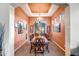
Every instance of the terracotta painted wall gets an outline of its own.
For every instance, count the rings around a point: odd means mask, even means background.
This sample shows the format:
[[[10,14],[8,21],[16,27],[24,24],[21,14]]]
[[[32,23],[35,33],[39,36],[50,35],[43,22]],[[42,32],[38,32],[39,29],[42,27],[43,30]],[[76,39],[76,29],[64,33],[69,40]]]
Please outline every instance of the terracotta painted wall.
[[[47,25],[51,25],[50,24],[51,17],[42,17],[47,23]],[[38,17],[30,17],[30,25],[33,25],[37,18]]]
[[[52,17],[43,17],[43,18],[46,22],[47,25],[51,26],[51,20],[50,22],[51,18]],[[36,20],[37,17],[30,17],[29,25],[31,25],[29,26],[33,25]],[[30,30],[30,29],[29,28],[29,30]]]
[[[60,13],[64,11],[64,8],[63,7],[59,7],[53,15],[52,14],[51,20],[51,24],[52,36],[52,40],[55,42],[64,49],[65,49],[65,28],[64,30],[65,26],[64,28],[64,23],[61,21],[59,17]],[[54,25],[53,27],[54,23],[54,18],[57,17],[59,18],[59,21],[61,24],[60,28],[61,26],[60,30],[61,28],[61,32],[54,32]]]
[[[15,41],[14,46],[15,50],[17,48],[26,41],[26,35],[27,31],[25,30],[24,29],[22,34],[18,34],[18,29],[16,27],[15,32],[15,39],[14,43]],[[20,20],[26,22],[28,24],[29,17],[26,15],[20,7],[17,7],[15,10],[15,24]]]

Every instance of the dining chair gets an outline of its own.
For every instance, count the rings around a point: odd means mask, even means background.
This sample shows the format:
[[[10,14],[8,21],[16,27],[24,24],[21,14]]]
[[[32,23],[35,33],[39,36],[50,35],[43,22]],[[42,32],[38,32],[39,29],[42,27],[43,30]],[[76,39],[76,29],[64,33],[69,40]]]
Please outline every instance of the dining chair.
[[[34,50],[35,56],[40,53],[43,55],[44,55],[44,40],[43,40],[39,38],[40,39],[36,39],[35,42],[35,49]]]

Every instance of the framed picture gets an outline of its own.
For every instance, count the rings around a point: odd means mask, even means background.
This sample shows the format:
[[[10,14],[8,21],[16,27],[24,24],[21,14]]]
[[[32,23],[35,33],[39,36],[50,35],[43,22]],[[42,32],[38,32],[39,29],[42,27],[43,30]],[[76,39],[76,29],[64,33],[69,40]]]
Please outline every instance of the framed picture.
[[[50,26],[47,26],[47,33],[50,33]]]
[[[60,15],[60,18],[63,22],[64,20],[65,15],[63,11]]]
[[[58,18],[55,18],[54,21],[54,32],[60,32],[60,25],[61,25],[58,20]]]
[[[20,20],[16,23],[15,24],[15,30],[17,28],[18,30],[18,34],[21,34],[25,31],[23,30],[27,30],[27,23],[21,20]]]
[[[26,25],[26,31],[27,29],[27,23]]]
[[[23,22],[22,21],[18,21],[18,34],[22,34],[23,31],[22,31],[24,27],[23,26]]]
[[[31,25],[30,28],[30,33],[33,33],[33,25]]]

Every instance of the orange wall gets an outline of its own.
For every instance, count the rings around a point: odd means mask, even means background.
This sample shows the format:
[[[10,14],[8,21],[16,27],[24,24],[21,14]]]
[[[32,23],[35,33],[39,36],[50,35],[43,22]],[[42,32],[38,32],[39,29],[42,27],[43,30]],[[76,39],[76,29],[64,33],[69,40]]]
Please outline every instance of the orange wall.
[[[30,25],[33,25],[37,18],[38,17],[30,17]],[[48,17],[44,17],[42,18],[46,21],[47,25],[50,25],[50,19],[52,18]]]
[[[28,23],[29,18],[28,17],[23,11],[20,7],[16,7],[18,8],[15,8],[15,24],[20,20]],[[15,49],[19,47],[26,39],[26,36],[25,36],[27,32],[26,30],[22,30],[25,31],[21,34],[18,34],[18,29],[16,27],[15,31],[16,29],[15,34],[15,41],[14,45]]]
[[[61,32],[54,32],[54,25],[53,27],[54,23],[54,18],[57,17],[60,19],[59,17],[60,13],[64,11],[64,8],[63,7],[59,7],[53,15],[52,14],[51,20],[51,24],[52,36],[53,37],[52,40],[54,41],[64,49],[65,49],[65,28],[64,30],[65,26],[64,28],[64,22],[63,24],[61,20],[58,21],[62,24],[61,25],[60,28],[61,26]]]

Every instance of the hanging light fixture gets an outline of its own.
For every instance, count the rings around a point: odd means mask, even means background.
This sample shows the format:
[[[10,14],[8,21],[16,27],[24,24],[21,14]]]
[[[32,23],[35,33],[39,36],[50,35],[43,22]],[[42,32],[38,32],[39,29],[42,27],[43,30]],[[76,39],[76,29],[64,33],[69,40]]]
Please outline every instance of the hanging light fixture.
[[[38,20],[40,21],[42,19],[40,15],[40,6],[39,9],[39,15]]]

